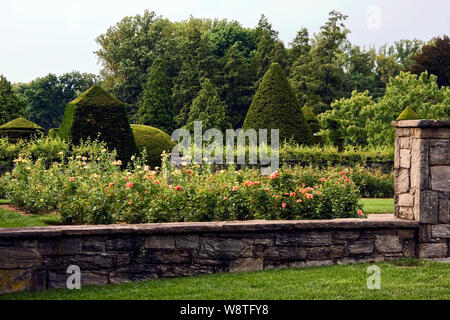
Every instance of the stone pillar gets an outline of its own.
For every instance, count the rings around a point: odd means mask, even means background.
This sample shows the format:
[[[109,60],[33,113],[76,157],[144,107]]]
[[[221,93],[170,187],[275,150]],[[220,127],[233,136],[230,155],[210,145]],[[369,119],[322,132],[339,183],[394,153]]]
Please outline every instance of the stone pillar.
[[[442,258],[450,255],[450,121],[426,120],[404,120],[391,123],[396,129],[394,168],[395,180],[395,216],[399,218],[420,221],[419,234],[418,257],[429,257]]]

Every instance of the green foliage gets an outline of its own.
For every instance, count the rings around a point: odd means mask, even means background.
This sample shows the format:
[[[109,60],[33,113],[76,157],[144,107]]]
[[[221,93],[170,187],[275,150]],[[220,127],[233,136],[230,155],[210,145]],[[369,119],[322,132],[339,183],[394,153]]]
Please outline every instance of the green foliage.
[[[25,147],[25,140],[20,140],[15,143],[10,142],[9,139],[0,137],[0,175],[12,169],[14,162],[13,164],[14,159],[18,158],[19,155]]]
[[[306,104],[303,108],[302,106],[302,112],[305,119],[309,125],[311,130],[314,135],[314,138],[316,143],[321,143],[322,139],[320,135],[316,134],[317,132],[318,134],[321,128],[317,117],[307,105]]]
[[[9,122],[1,126],[0,127],[0,137],[4,137],[8,138],[12,142],[16,142],[21,139],[30,139],[35,136],[38,136],[46,132],[44,129],[36,124],[22,117],[20,117]]]
[[[221,60],[224,64],[223,69],[224,74],[223,79],[223,84],[221,88],[222,94],[222,99],[227,107],[227,116],[229,117],[232,128],[238,128],[242,127],[243,122],[247,113],[255,92],[254,84],[256,81],[256,76],[255,67],[252,63],[252,58],[246,57],[245,48],[241,50],[242,44],[238,42],[236,42],[228,49],[225,55]]]
[[[394,197],[394,173],[386,174],[383,173],[379,170],[373,170],[365,169],[361,167],[357,167],[352,169],[348,175],[353,182],[357,185],[361,193],[361,197],[370,198],[390,198]]]
[[[284,67],[286,60],[286,52],[283,43],[278,38],[278,32],[274,30],[266,17],[262,14],[254,31],[254,36],[256,47],[254,54],[254,61],[256,77],[255,89],[259,86],[260,82],[272,63],[278,63]]]
[[[158,58],[154,60],[154,61],[148,75],[148,80],[144,88],[139,104],[139,108],[137,117],[140,124],[153,126],[166,132],[167,133],[171,133],[176,128],[176,124],[174,120],[174,108],[171,97],[171,87],[170,80],[166,73],[166,68],[162,59]]]
[[[344,96],[344,72],[343,70],[344,62],[342,58],[343,54],[343,47],[348,43],[347,36],[349,31],[343,23],[348,17],[336,11],[330,11],[328,20],[321,28],[321,32],[316,35],[309,50],[305,50],[292,65],[291,72],[289,76],[291,84],[301,104],[307,104],[314,107],[315,113],[320,113],[328,109],[330,103],[335,99]],[[307,33],[302,45],[306,49],[307,37]]]
[[[161,165],[161,154],[165,151],[171,151],[174,146],[175,146],[175,142],[171,140],[171,137],[167,134],[159,129],[148,126],[136,124],[131,124],[131,128],[133,132],[134,138],[139,151],[142,152],[145,148],[146,152],[146,160],[148,161],[149,165],[153,167]]]
[[[189,117],[185,127],[192,132],[194,131],[194,121],[202,121],[202,125],[204,130],[215,128],[223,131],[227,128],[226,107],[222,101],[221,101],[216,88],[209,79],[203,79],[201,85],[201,89],[195,99],[194,99],[190,108]]]
[[[49,130],[48,135],[51,138],[55,138],[59,137],[59,128],[53,128]]]
[[[398,117],[396,120],[413,120],[420,119],[416,112],[414,112],[409,106],[407,107],[406,107]]]
[[[345,148],[341,153],[336,147],[327,145],[323,146],[301,146],[291,143],[285,143],[280,146],[279,154],[281,162],[288,162],[292,161],[303,166],[312,166],[315,168],[326,168],[330,166],[354,166],[359,165],[363,166],[369,161],[384,163],[393,162],[394,158],[394,150],[393,146],[380,146],[364,149],[352,147]]]
[[[419,76],[408,73],[402,72],[398,75],[391,78],[384,94],[377,102],[373,100],[368,91],[362,92],[353,91],[350,98],[343,98],[334,102],[331,110],[319,115],[322,128],[321,135],[328,141],[332,140],[330,136],[333,132],[329,126],[330,122],[338,122],[346,145],[392,146],[394,141],[394,128],[390,125],[406,107],[417,111],[416,119],[436,119],[445,120],[450,118],[450,87],[439,88],[436,81],[436,76],[423,73]]]
[[[32,122],[22,117],[13,120],[7,123],[0,126],[0,130],[11,130],[15,129],[20,130],[43,130],[43,128]]]
[[[418,39],[409,40],[407,39],[401,39],[403,40],[395,41],[393,45],[389,47],[388,51],[390,55],[395,55],[397,58],[397,60],[402,67],[403,70],[408,70],[414,63],[414,56],[423,49],[424,42]]]
[[[366,125],[368,136],[367,142],[371,145],[393,145],[394,139],[394,129],[391,125],[391,121],[394,121],[403,110],[408,106],[415,111],[421,119],[430,119],[447,120],[450,116],[450,87],[444,87],[438,88],[436,75],[429,75],[425,72],[419,75],[401,72],[398,76],[392,78],[387,86],[385,95],[375,104],[371,104],[365,108]]]
[[[306,104],[302,109],[303,115],[306,121],[310,122],[318,121],[318,119],[314,113],[312,111]]]
[[[412,73],[420,74],[425,71],[429,73],[437,76],[437,83],[439,87],[446,86],[450,86],[450,72],[449,68],[450,64],[450,38],[446,34],[442,38],[438,37],[433,39],[431,44],[423,46],[420,51],[412,57],[413,62],[409,69]]]
[[[281,67],[278,63],[273,63],[265,75],[254,97],[251,105],[244,122],[243,129],[279,129],[279,136],[281,141],[291,139],[300,144],[309,145],[314,143],[314,138],[310,128],[304,117],[297,100],[291,88]]]
[[[14,164],[14,160],[22,156],[26,156],[32,159],[40,159],[47,165],[60,159],[62,154],[67,154],[69,151],[69,145],[67,141],[63,140],[58,137],[54,138],[48,137],[36,137],[30,140],[20,140],[16,142],[12,142],[5,138],[0,138],[0,175],[13,169]]]
[[[25,103],[21,97],[16,94],[13,90],[11,83],[2,75],[0,75],[0,125],[8,122],[16,118],[24,115],[25,111]]]
[[[137,149],[130,126],[124,103],[113,97],[102,89],[101,87],[96,85],[92,87],[67,105],[61,126],[59,130],[59,134],[62,138],[71,140],[73,144],[78,144],[81,140],[94,139],[100,137],[110,149],[116,149],[119,159],[127,163],[133,155],[137,153]]]
[[[347,60],[346,64],[348,65],[348,74],[346,74],[346,78],[345,91],[349,93],[353,91],[363,92],[367,90],[372,97],[377,98],[383,95],[385,90],[385,83],[380,78],[375,71],[379,67],[378,63],[380,58],[377,54],[375,48],[362,49],[358,46],[354,46],[349,49],[344,60]]]
[[[173,82],[174,85],[172,90],[175,107],[178,113],[176,118],[179,126],[183,126],[187,123],[189,116],[190,108],[201,87],[201,80],[206,77],[215,83],[215,73],[218,69],[218,58],[211,53],[213,49],[207,32],[211,26],[211,21],[204,20],[191,17],[185,24],[181,26],[179,37],[179,58],[182,63],[180,67],[178,75]]]
[[[179,42],[176,26],[169,21],[145,9],[142,15],[127,16],[96,38],[96,42],[101,48],[95,52],[104,67],[101,73],[104,79],[103,85],[118,98],[131,106],[132,116],[136,110],[138,99],[147,80],[148,71],[156,57],[162,58],[168,68],[168,74],[172,75],[179,68],[180,60],[177,47]]]
[[[321,134],[325,141],[331,140],[330,136],[333,132],[333,130],[328,123],[332,120],[339,121],[342,132],[342,136],[346,145],[365,145],[367,142],[367,135],[366,122],[368,118],[368,115],[365,111],[365,109],[375,104],[368,91],[360,93],[353,91],[351,97],[347,99],[344,98],[337,100],[330,106],[333,108],[319,115],[321,125],[322,129]]]
[[[76,97],[80,93],[86,90],[90,87],[99,82],[99,77],[93,74],[76,72],[76,71],[58,76],[53,74],[49,74],[42,78],[38,78],[27,84],[20,84],[17,90],[27,103],[27,113],[30,120],[35,122],[46,129],[54,128],[59,126],[64,112],[65,105]]]

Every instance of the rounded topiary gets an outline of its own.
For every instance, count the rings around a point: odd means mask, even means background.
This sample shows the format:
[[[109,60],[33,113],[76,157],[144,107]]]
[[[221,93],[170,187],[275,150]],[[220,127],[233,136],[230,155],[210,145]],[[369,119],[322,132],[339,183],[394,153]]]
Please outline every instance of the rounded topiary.
[[[270,129],[279,129],[279,136],[281,141],[291,139],[300,144],[309,145],[314,143],[314,139],[313,134],[299,106],[299,103],[288,81],[284,72],[278,63],[273,63],[264,76],[254,96],[243,125],[243,129],[267,129],[270,137]]]
[[[45,129],[34,123],[22,117],[13,120],[1,126],[0,127],[0,137],[6,137],[9,141],[14,143],[21,139],[30,139],[34,137],[45,133]]]
[[[137,149],[129,122],[125,104],[117,99],[113,97],[96,84],[67,105],[58,133],[61,138],[68,139],[77,144],[80,140],[95,139],[98,137],[107,144],[110,149],[116,149],[118,158],[127,163],[133,155],[137,153]]]
[[[152,167],[161,165],[161,155],[164,150],[170,152],[172,148],[176,145],[175,141],[171,140],[170,136],[161,130],[156,128],[144,125],[136,124],[131,124],[131,128],[139,151],[141,151],[145,148],[146,149],[148,162]]]
[[[407,106],[398,117],[396,120],[398,121],[403,120],[416,120],[420,119],[419,115],[408,106]]]

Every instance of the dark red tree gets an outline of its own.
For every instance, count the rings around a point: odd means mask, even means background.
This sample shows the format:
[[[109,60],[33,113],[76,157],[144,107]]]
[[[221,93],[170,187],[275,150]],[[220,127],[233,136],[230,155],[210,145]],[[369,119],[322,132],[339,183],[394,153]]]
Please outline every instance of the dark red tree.
[[[446,34],[442,38],[438,37],[434,39],[434,44],[427,45],[423,46],[420,52],[413,57],[414,63],[409,70],[413,73],[419,74],[426,71],[437,76],[437,82],[439,86],[450,86],[450,39]]]

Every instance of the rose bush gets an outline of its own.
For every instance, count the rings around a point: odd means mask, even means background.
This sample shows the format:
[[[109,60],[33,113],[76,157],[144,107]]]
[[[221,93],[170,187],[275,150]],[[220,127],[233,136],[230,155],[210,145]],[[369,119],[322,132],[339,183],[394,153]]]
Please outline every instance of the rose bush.
[[[181,168],[170,167],[167,154],[163,154],[162,168],[151,168],[138,158],[132,160],[125,170],[120,161],[116,161],[115,154],[107,151],[101,143],[89,142],[73,148],[69,156],[63,150],[58,153],[59,161],[48,166],[40,159],[33,161],[31,157],[24,155],[15,160],[15,168],[4,180],[6,185],[4,191],[13,204],[29,212],[38,213],[57,211],[61,213],[64,223],[77,224],[141,223],[152,222],[209,221],[264,219],[326,219],[363,216],[359,189],[350,178],[352,173],[345,171],[330,171],[318,178],[313,169],[294,168],[284,167],[269,176],[262,176],[257,169],[244,169],[236,171],[233,164],[226,169],[213,171],[210,165],[185,165]]]

